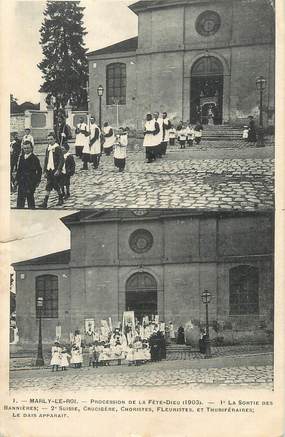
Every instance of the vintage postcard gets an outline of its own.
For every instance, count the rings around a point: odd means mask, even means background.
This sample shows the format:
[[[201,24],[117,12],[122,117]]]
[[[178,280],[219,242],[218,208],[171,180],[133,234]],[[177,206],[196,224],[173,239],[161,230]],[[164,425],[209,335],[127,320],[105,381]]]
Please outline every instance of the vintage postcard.
[[[6,437],[73,436],[142,437],[175,436],[279,436],[284,434],[284,198],[283,191],[284,21],[285,10],[281,0],[102,0],[56,1],[21,0],[1,3],[1,89],[4,97],[1,112],[2,149],[1,154],[1,290],[1,340],[2,346],[1,375],[0,434]]]

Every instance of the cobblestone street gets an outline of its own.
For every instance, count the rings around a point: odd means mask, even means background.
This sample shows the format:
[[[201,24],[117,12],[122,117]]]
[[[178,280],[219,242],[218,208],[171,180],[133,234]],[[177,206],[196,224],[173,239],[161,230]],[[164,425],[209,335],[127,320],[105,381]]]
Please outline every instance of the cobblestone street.
[[[84,367],[80,369],[70,369],[65,372],[52,372],[48,369],[15,370],[10,372],[10,387],[11,391],[32,390],[71,390],[75,392],[95,389],[110,389],[120,387],[130,389],[146,388],[167,386],[179,389],[200,388],[198,389],[219,387],[226,388],[273,389],[273,355],[269,353],[231,357],[221,357],[209,359],[195,360],[164,361],[157,363],[150,363],[139,366],[113,365],[98,368]]]
[[[205,209],[244,210],[262,210],[274,207],[274,171],[273,148],[269,147],[258,149],[248,148],[238,149],[238,145],[229,149],[207,147],[182,151],[176,149],[170,150],[166,157],[151,164],[145,163],[143,151],[134,151],[129,153],[125,173],[119,173],[114,169],[113,157],[102,156],[98,171],[91,168],[87,171],[81,170],[82,162],[76,157],[76,173],[71,182],[71,197],[60,207],[56,207],[57,197],[54,192],[50,195],[49,208],[63,208],[67,209],[124,207],[133,208],[172,208],[179,207]],[[40,205],[44,197],[45,179],[43,178],[39,187],[36,192],[36,206]],[[11,197],[12,208],[16,206],[16,192]],[[42,162],[44,156],[40,155]]]

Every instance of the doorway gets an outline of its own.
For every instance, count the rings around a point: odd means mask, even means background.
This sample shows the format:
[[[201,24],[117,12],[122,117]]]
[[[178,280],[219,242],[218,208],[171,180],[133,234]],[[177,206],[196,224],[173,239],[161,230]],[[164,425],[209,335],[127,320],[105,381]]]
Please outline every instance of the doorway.
[[[154,277],[150,274],[146,272],[137,272],[130,277],[127,281],[126,288],[126,311],[134,311],[136,317],[140,322],[144,316],[149,316],[157,314],[157,283]]]
[[[211,124],[218,125],[223,123],[223,87],[224,83],[223,66],[220,60],[212,56],[206,56],[197,60],[194,64],[191,70],[191,82],[190,121],[193,125],[199,121],[202,124]]]

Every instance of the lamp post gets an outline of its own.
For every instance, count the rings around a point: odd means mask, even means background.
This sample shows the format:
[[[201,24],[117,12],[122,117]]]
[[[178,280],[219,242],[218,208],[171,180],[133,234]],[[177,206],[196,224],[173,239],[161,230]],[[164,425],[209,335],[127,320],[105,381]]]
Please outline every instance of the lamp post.
[[[104,91],[104,89],[102,85],[99,85],[97,89],[97,93],[99,97],[99,127],[101,130],[102,124],[102,98]]]
[[[208,310],[208,306],[211,300],[211,294],[208,290],[204,290],[201,297],[202,297],[202,301],[206,308],[206,329],[205,348],[205,358],[210,358],[211,356],[211,348],[209,332],[209,325]]]
[[[39,318],[39,327],[38,344],[37,357],[36,362],[36,366],[44,366],[43,352],[42,347],[42,325],[41,327],[42,312],[44,300],[43,297],[38,297],[36,302]]]
[[[256,87],[257,89],[260,93],[259,112],[259,123],[260,127],[263,127],[263,93],[265,89],[266,85],[266,79],[262,76],[260,76],[256,78]]]

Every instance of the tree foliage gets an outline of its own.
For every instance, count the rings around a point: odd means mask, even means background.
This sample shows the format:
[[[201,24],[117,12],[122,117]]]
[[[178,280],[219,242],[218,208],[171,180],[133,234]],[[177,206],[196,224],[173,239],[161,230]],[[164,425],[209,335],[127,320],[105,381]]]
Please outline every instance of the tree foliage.
[[[83,25],[83,12],[85,8],[80,6],[80,1],[48,1],[44,13],[44,19],[40,31],[41,36],[40,43],[42,47],[43,59],[38,65],[44,81],[40,91],[47,92],[47,103],[50,103],[53,97],[56,110],[64,109],[68,101],[76,108],[86,105],[87,99],[86,86],[88,78],[88,65],[86,55],[87,50],[84,46],[84,37],[87,33]]]

